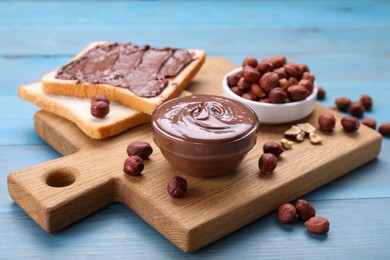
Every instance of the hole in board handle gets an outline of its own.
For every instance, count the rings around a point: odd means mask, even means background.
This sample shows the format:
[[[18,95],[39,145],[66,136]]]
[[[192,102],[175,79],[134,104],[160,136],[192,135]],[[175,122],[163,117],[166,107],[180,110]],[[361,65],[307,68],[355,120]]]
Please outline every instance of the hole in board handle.
[[[49,174],[46,178],[46,183],[48,186],[55,187],[65,187],[70,185],[74,183],[76,179],[75,175],[68,169],[64,169],[60,170],[56,170],[50,173]]]

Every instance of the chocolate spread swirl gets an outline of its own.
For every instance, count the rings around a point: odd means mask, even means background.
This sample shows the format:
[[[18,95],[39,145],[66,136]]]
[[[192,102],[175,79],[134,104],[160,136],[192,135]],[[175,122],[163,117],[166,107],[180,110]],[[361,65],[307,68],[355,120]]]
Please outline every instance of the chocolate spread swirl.
[[[137,46],[130,43],[123,44],[113,43],[107,43],[95,47],[77,59],[60,68],[55,77],[62,80],[75,80],[79,83],[104,84],[108,84],[117,87],[125,88],[132,92],[138,96],[148,98],[157,96],[164,90],[168,83],[168,78],[176,76],[194,59],[193,55],[188,51],[183,49],[163,48],[156,48],[148,46]]]
[[[200,143],[214,142],[223,142],[237,140],[249,133],[257,126],[258,122],[256,115],[247,107],[240,102],[222,97],[202,95],[195,95],[186,97],[174,99],[167,102],[160,106],[153,114],[153,123],[156,128],[160,129],[172,138],[178,139],[184,141]]]

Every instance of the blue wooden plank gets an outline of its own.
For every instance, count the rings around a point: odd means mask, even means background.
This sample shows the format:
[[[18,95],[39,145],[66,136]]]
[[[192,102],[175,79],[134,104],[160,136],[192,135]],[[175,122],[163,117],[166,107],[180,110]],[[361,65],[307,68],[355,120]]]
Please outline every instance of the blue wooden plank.
[[[56,258],[64,259],[117,258],[146,259],[196,259],[200,258],[225,259],[236,259],[242,257],[249,259],[268,259],[273,258],[284,259],[385,259],[390,253],[388,245],[390,241],[389,231],[390,198],[374,199],[334,200],[311,201],[320,216],[328,217],[330,224],[330,232],[325,236],[310,235],[301,221],[290,225],[279,224],[276,218],[275,211],[193,254],[186,254],[172,244],[125,206],[114,204],[65,229],[55,234],[47,234],[43,231],[23,212],[14,204],[7,202],[7,211],[2,213],[0,221],[3,230],[0,234],[1,247],[0,258],[8,258],[12,252],[12,258],[37,259],[49,259]]]

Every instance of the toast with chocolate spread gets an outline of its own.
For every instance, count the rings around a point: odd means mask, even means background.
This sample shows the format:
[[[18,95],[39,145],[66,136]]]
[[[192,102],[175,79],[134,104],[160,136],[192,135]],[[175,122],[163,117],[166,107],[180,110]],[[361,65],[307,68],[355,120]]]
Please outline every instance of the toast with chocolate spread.
[[[122,105],[117,102],[113,101],[110,102],[110,112],[105,118],[97,118],[91,115],[90,109],[91,105],[91,98],[83,98],[68,96],[44,94],[41,83],[33,83],[27,85],[19,86],[18,91],[19,97],[23,99],[31,102],[46,111],[63,117],[74,123],[88,136],[94,139],[102,139],[119,134],[131,128],[145,123],[150,122],[150,116],[146,114]],[[183,91],[180,96],[190,95],[192,93],[185,91]]]
[[[42,81],[43,91],[47,94],[51,94],[82,97],[91,97],[98,93],[106,95],[111,100],[116,101],[126,106],[151,115],[156,107],[165,101],[178,96],[200,69],[205,59],[205,50],[194,50],[167,48],[158,48],[147,46],[139,46],[129,43],[123,44],[104,42],[94,42],[88,46],[66,65],[43,76]]]

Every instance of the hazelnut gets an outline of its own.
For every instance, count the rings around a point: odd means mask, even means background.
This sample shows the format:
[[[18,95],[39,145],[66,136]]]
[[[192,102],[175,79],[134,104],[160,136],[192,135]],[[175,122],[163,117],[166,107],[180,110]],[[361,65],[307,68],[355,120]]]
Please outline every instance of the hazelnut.
[[[241,76],[241,72],[237,72],[237,73],[232,74],[227,77],[227,83],[229,87],[233,87],[238,85],[237,84],[242,75]]]
[[[297,125],[300,129],[306,133],[311,133],[316,131],[316,128],[312,125],[309,123],[300,123],[302,124],[297,124]]]
[[[298,79],[294,77],[290,77],[288,80],[288,81],[290,85],[291,86],[299,84],[298,83]]]
[[[298,84],[304,86],[309,92],[310,94],[313,90],[314,86],[312,82],[306,79],[303,79],[299,81]]]
[[[108,98],[103,94],[98,94],[94,95],[91,99],[91,103],[102,101],[103,101],[109,104],[110,102]]]
[[[302,71],[298,64],[292,63],[287,63],[282,67],[284,67],[288,75],[292,76],[293,77],[300,77],[302,75]]]
[[[265,174],[269,174],[273,173],[273,172],[277,166],[277,162],[278,162],[277,158],[274,154],[270,153],[264,153],[259,159],[258,165],[261,172]]]
[[[108,103],[104,101],[98,101],[96,102],[92,102],[91,106],[90,111],[93,116],[97,118],[102,118],[106,117],[109,113],[109,103]]]
[[[244,92],[243,90],[236,86],[234,87],[232,87],[231,90],[232,92],[240,96],[242,96]]]
[[[266,103],[270,103],[269,99],[267,98],[263,98],[258,100],[260,101],[258,102]]]
[[[248,57],[244,59],[242,66],[243,67],[247,66],[247,65],[251,67],[256,68],[258,64],[258,62],[256,58],[252,57]]]
[[[129,175],[133,176],[140,175],[144,168],[144,164],[143,159],[136,155],[133,155],[126,159],[125,163],[124,161],[123,172]]]
[[[254,101],[258,100],[257,96],[253,93],[248,91],[249,92],[247,92],[243,94],[242,95],[243,98]]]
[[[271,71],[272,67],[272,65],[268,62],[264,61],[262,62],[257,65],[257,69],[261,74],[265,74],[267,72]]]
[[[286,63],[286,59],[285,57],[281,55],[279,55],[270,57],[264,59],[263,61],[267,61],[267,62],[271,63],[274,69],[279,68],[285,65]]]
[[[280,141],[284,149],[287,150],[291,149],[294,143],[293,142],[288,140],[284,138],[282,139],[280,140],[282,141]]]
[[[276,142],[268,141],[270,142],[266,142],[263,147],[263,152],[266,153],[271,153],[277,157],[279,157],[284,151],[282,145]]]
[[[379,127],[379,132],[384,136],[389,136],[390,134],[390,122],[385,122],[387,123],[382,123]]]
[[[306,134],[304,131],[302,131],[296,136],[296,140],[301,142],[305,140],[304,139]]]
[[[279,87],[283,88],[286,92],[287,90],[290,86],[291,86],[288,80],[284,78],[281,78],[279,81]]]
[[[314,83],[315,79],[315,76],[308,72],[304,72],[301,77],[301,79],[307,79]]]
[[[364,126],[365,125],[375,130],[376,128],[377,123],[375,119],[371,118],[364,118],[364,120],[363,118],[361,122]]]
[[[244,67],[242,71],[242,76],[247,82],[254,83],[258,81],[261,75],[256,68],[251,67],[251,66],[248,65]]]
[[[149,157],[153,152],[153,150],[151,146],[148,142],[142,141],[137,141],[130,143],[127,148],[127,153],[129,157],[133,155],[137,155],[138,156],[144,160],[148,159]]]
[[[360,101],[366,110],[371,110],[371,109],[373,105],[373,101],[371,97],[369,95],[365,94],[361,96]]]
[[[251,90],[258,98],[262,98],[266,96],[266,94],[262,88],[257,84],[256,83],[252,83],[251,86]]]
[[[278,209],[278,219],[281,223],[286,224],[292,223],[296,221],[297,217],[296,216],[297,212],[295,206],[289,203],[288,203],[281,205]]]
[[[337,99],[336,97],[335,103],[336,107],[340,110],[343,111],[347,111],[351,103],[351,102],[350,98],[344,97],[338,97]]]
[[[308,202],[305,200],[301,199],[296,202],[295,206],[297,210],[297,213],[300,219],[304,221],[306,221],[315,216],[315,212],[316,214],[314,207]]]
[[[341,124],[343,128],[346,132],[353,132],[357,131],[360,126],[360,122],[359,121],[356,117],[350,116],[346,116],[342,118],[341,123]]]
[[[170,196],[174,198],[178,198],[184,196],[188,188],[188,186],[187,181],[183,178],[179,176],[175,176],[170,179],[168,183],[167,190]]]
[[[305,64],[301,64],[297,65],[299,66],[303,74],[305,72],[310,72],[309,67]]]
[[[317,217],[313,217],[309,219],[309,220],[305,222],[305,225],[308,231],[314,234],[322,235],[328,233],[329,229],[329,221],[325,218],[318,216]]]
[[[309,135],[309,138],[312,144],[318,144],[322,143],[323,139],[322,137],[317,134],[313,132],[312,131]]]
[[[324,88],[320,86],[318,86],[317,98],[318,100],[322,100],[325,99],[326,95],[326,92]]]
[[[268,96],[270,103],[285,103],[288,97],[287,93],[283,88],[277,87],[272,89],[271,90],[268,95]]]
[[[318,121],[320,128],[321,129],[325,131],[332,131],[335,126],[336,122],[336,119],[333,114],[327,112],[322,114],[321,114],[318,119]]]
[[[278,86],[279,82],[279,79],[278,74],[277,74],[273,72],[267,72],[260,78],[259,83],[260,87],[267,93],[269,93],[271,89],[272,89]]]
[[[249,89],[251,87],[251,83],[247,81],[242,77],[241,77],[238,82],[237,85],[239,89],[244,90]]]
[[[290,87],[289,86],[288,91],[287,89],[288,95],[291,101],[299,101],[304,99],[309,95],[309,91],[304,87],[300,85],[294,85]]]
[[[295,125],[294,125],[289,129],[284,132],[284,134],[285,136],[291,138],[296,138],[297,135],[301,133],[302,129]]]
[[[284,67],[279,68],[272,71],[277,74],[278,74],[279,79],[287,79],[288,76],[286,72]]]
[[[352,102],[349,107],[349,112],[352,116],[359,117],[363,115],[365,111],[365,109],[364,107],[360,101],[355,101],[357,102]]]

